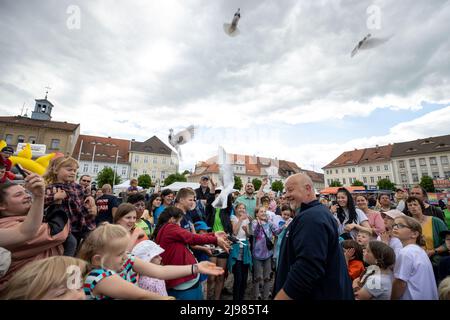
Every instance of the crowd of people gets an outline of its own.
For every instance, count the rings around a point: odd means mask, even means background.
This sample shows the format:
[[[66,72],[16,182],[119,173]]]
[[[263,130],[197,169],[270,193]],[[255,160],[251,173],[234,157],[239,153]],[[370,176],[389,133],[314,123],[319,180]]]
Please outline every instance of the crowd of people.
[[[450,299],[450,204],[443,210],[428,203],[426,191],[418,185],[409,191],[398,189],[394,198],[389,194],[380,194],[376,200],[361,194],[354,195],[344,188],[339,189],[334,200],[315,194],[311,179],[303,174],[293,175],[286,180],[284,193],[264,192],[269,181],[265,178],[258,191],[252,183],[247,183],[242,194],[235,192],[229,194],[225,205],[218,208],[212,205],[221,192],[209,176],[201,176],[199,189],[184,188],[176,192],[167,189],[148,195],[142,192],[134,180],[123,200],[113,195],[111,185],[105,184],[98,190],[91,190],[92,178],[86,174],[77,178],[78,162],[67,156],[53,159],[43,177],[26,170],[22,185],[15,183],[6,160],[0,163],[0,258],[0,299],[142,299],[221,300],[226,279],[232,277],[232,295],[234,300],[255,299],[334,299],[383,300]]]

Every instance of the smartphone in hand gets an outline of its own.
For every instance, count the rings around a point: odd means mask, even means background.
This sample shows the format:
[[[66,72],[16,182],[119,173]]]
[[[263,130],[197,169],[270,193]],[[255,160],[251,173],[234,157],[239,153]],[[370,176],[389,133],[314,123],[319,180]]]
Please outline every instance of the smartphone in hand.
[[[23,177],[24,178],[28,175],[19,164],[16,164],[15,167],[16,167],[18,171]]]

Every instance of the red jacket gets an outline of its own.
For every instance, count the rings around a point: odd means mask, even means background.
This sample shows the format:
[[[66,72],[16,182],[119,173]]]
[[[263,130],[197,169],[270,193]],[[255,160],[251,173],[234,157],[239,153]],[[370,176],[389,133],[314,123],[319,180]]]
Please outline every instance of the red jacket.
[[[166,223],[159,231],[156,238],[156,243],[160,245],[165,250],[161,255],[163,265],[188,265],[197,263],[197,262],[194,256],[187,246],[192,245],[217,244],[217,237],[213,234],[194,234],[182,228],[178,224]],[[195,278],[196,276],[191,275],[186,277],[166,281],[166,287],[171,288]]]
[[[0,177],[0,183],[5,183],[5,182],[14,180],[16,176],[15,174],[9,171],[5,171],[5,173],[3,177]]]

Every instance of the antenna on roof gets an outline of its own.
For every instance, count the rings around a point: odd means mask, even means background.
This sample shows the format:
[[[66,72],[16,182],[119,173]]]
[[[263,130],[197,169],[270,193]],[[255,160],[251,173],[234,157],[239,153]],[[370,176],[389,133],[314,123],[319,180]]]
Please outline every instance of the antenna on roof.
[[[51,90],[51,87],[47,86],[47,87],[44,88],[47,89],[46,93],[45,98],[47,101],[48,91]]]

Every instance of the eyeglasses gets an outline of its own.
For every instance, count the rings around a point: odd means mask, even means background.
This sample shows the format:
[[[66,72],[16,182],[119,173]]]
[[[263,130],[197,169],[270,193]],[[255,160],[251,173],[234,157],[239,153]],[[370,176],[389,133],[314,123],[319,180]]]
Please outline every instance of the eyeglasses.
[[[83,179],[80,181],[84,182],[89,183],[92,181],[90,180],[86,180]]]
[[[392,227],[395,228],[404,229],[402,228],[407,228],[411,229],[412,228],[408,226],[400,223],[396,223],[398,224],[393,224]]]

